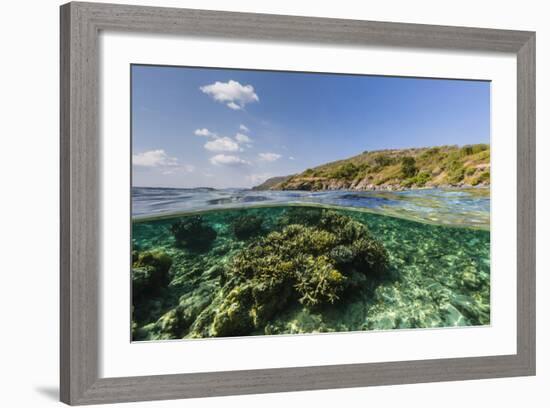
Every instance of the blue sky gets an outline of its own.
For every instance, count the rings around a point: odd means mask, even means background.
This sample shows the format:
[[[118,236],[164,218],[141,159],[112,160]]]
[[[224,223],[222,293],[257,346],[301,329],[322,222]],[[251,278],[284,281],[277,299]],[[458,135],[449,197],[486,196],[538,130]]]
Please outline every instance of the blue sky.
[[[132,65],[132,137],[134,186],[194,187],[249,187],[261,183],[268,177],[292,174],[320,164],[352,156],[364,151],[391,148],[420,147],[450,144],[488,143],[490,138],[490,82],[325,74],[150,66]]]

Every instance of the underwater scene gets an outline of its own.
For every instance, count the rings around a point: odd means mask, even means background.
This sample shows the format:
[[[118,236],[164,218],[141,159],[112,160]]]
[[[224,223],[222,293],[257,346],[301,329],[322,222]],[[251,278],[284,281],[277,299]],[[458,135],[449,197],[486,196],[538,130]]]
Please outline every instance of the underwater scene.
[[[310,192],[196,189],[133,188],[132,261],[132,341],[260,335],[293,334],[489,325],[490,321],[490,276],[489,189],[425,189],[385,192],[345,191]]]
[[[131,255],[131,341],[150,341],[390,330],[443,329],[491,325],[490,215],[491,163],[491,81],[479,80],[431,78],[358,74],[131,64]]]

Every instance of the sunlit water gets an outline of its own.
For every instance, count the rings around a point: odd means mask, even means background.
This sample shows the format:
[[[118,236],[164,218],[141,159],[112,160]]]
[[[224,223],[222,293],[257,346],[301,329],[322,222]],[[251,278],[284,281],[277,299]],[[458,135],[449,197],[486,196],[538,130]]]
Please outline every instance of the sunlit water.
[[[143,330],[136,340],[152,340],[163,337],[148,330],[158,319],[185,299],[196,299],[197,304],[205,294],[209,296],[220,290],[219,278],[210,272],[216,268],[231,261],[232,257],[250,243],[234,238],[230,225],[238,215],[255,214],[264,220],[264,235],[278,228],[278,221],[291,206],[308,205],[327,207],[350,216],[368,226],[373,236],[382,242],[389,254],[390,264],[386,279],[375,283],[361,298],[345,299],[329,308],[314,312],[298,306],[278,314],[264,331],[250,334],[310,333],[314,332],[426,328],[484,325],[490,324],[490,269],[489,198],[487,190],[422,190],[386,193],[337,191],[313,193],[307,192],[272,192],[159,189],[140,189],[133,189],[133,248],[140,250],[163,250],[173,258],[171,283],[161,294],[140,305],[134,305],[144,317],[137,323]],[[169,227],[180,218],[201,210],[204,222],[216,229],[217,237],[208,252],[198,254],[176,247]],[[186,337],[185,329],[179,337]]]
[[[207,189],[184,189],[144,188],[134,187],[132,191],[132,213],[135,218],[139,218],[196,211],[265,206],[271,206],[275,204],[302,204],[346,207],[415,220],[447,225],[472,226],[488,229],[490,202],[488,189],[429,189],[409,190],[396,192],[327,191],[312,192],[304,191],[259,191],[232,189],[221,190]]]

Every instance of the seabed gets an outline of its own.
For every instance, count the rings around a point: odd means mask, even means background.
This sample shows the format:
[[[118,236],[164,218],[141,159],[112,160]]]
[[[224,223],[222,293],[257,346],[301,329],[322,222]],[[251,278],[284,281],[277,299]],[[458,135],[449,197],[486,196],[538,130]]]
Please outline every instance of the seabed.
[[[134,217],[132,224],[133,267],[134,271],[132,338],[137,341],[253,335],[294,334],[489,325],[490,321],[490,236],[487,219],[465,225],[447,225],[440,219],[408,216],[406,211],[379,213],[375,210],[314,203],[263,204],[242,208],[229,208],[182,212],[148,217]],[[323,254],[309,253],[314,273],[297,271],[281,285],[280,306],[273,306],[274,288],[277,282],[255,277],[254,283],[262,288],[250,286],[245,273],[247,254],[257,253],[268,259],[273,252],[291,250],[295,238],[287,238],[283,249],[265,249],[276,238],[292,225],[302,228],[296,236],[312,236],[314,240],[322,240],[326,234],[337,236],[338,248],[328,246],[334,255],[323,258]],[[318,221],[328,213],[340,217],[357,231],[385,249],[385,257],[379,265],[370,259],[368,264],[344,259],[339,267],[334,259],[345,258],[348,248],[357,248],[351,240],[359,238],[340,238],[343,230],[327,230],[326,221]],[[210,231],[202,242],[194,245],[182,235],[186,232]],[[201,221],[191,229],[185,230],[187,221],[198,216]],[[243,231],[235,226],[251,221],[255,230]],[[300,268],[308,262],[304,261],[288,268]],[[147,279],[156,279],[154,286]]]

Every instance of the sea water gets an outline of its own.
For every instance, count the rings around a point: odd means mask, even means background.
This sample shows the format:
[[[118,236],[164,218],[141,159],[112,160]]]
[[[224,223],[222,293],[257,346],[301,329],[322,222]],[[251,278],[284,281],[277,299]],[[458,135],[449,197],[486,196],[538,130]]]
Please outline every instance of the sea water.
[[[396,192],[360,192],[344,191],[310,192],[194,189],[134,188],[133,194],[132,248],[139,251],[163,251],[173,259],[169,284],[160,292],[134,307],[140,317],[134,322],[135,332],[134,340],[153,340],[157,338],[184,338],[188,334],[184,329],[177,337],[164,335],[158,328],[158,320],[184,300],[187,307],[206,307],[204,299],[211,299],[221,288],[223,283],[216,271],[228,264],[239,251],[245,250],[251,242],[236,239],[230,225],[241,215],[255,215],[263,220],[262,234],[266,235],[280,228],[280,220],[290,208],[303,207],[334,211],[346,215],[367,226],[371,234],[385,246],[389,256],[389,265],[385,278],[373,283],[360,296],[341,300],[333,305],[312,311],[297,304],[274,316],[270,324],[253,335],[449,327],[490,325],[490,272],[489,193],[488,189],[454,190],[431,189]],[[199,253],[177,247],[170,227],[179,220],[200,213],[204,224],[216,229],[217,236],[208,250]],[[156,330],[149,330],[156,324]]]

